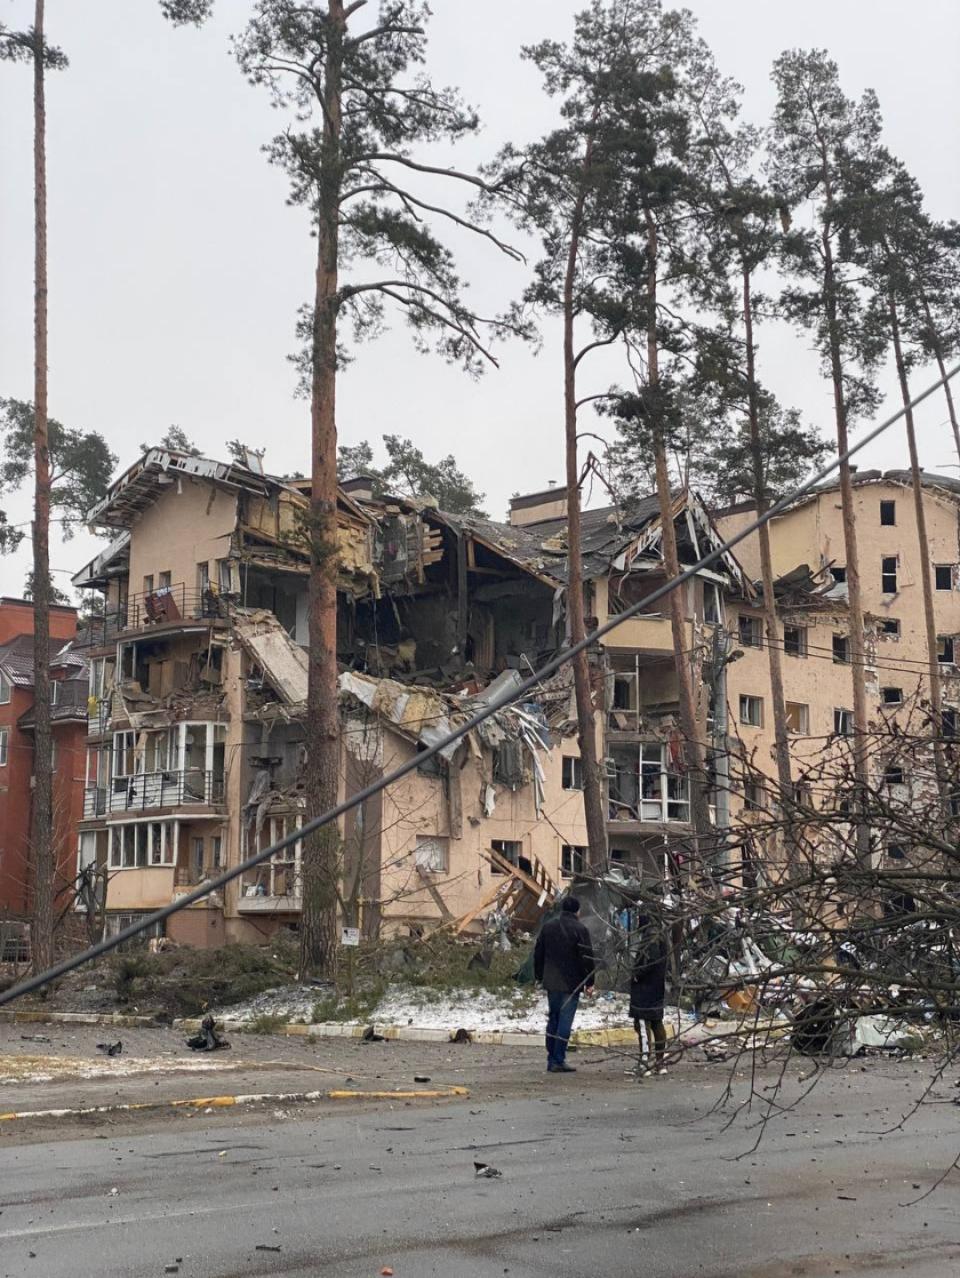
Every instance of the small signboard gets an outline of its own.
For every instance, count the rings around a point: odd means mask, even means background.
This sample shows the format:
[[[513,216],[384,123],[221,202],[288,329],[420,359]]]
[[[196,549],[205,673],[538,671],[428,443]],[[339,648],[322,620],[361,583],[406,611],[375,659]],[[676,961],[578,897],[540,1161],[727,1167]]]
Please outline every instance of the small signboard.
[[[344,927],[341,930],[341,945],[344,947],[358,947],[360,943],[360,928]]]

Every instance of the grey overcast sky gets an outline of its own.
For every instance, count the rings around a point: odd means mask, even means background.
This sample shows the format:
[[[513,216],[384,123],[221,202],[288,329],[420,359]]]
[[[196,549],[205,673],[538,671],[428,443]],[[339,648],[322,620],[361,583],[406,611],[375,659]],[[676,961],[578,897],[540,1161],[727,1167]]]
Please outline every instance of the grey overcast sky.
[[[267,469],[280,472],[308,467],[308,408],[293,396],[293,328],[297,309],[311,295],[312,247],[304,212],[287,206],[285,177],[268,166],[259,148],[282,124],[264,92],[245,83],[228,50],[228,36],[243,26],[250,0],[217,0],[215,20],[202,30],[169,28],[154,0],[47,0],[48,38],[66,48],[70,70],[48,78],[48,135],[50,314],[50,410],[65,424],[102,431],[124,466],[175,422],[212,456],[232,437],[267,448]],[[688,0],[722,68],[745,86],[745,116],[762,124],[771,110],[770,63],[787,47],[827,47],[836,60],[848,95],[872,86],[880,96],[889,144],[919,178],[934,216],[960,215],[957,76],[960,4],[951,0],[803,0]],[[341,382],[338,418],[342,443],[397,432],[410,436],[431,459],[452,451],[500,518],[510,495],[563,476],[558,335],[548,325],[539,356],[518,345],[501,349],[502,365],[478,382],[412,350],[401,326],[362,348]],[[551,126],[556,107],[541,94],[536,72],[518,59],[521,45],[546,37],[567,38],[580,0],[433,0],[429,70],[438,81],[457,84],[482,113],[484,132],[455,155],[463,168],[481,162],[508,139],[524,140]],[[32,398],[32,100],[29,68],[0,64],[0,395]],[[780,395],[830,432],[830,396],[802,335],[767,328],[760,336],[764,376]],[[465,235],[451,242],[478,298],[496,308],[522,289],[526,272]],[[919,414],[922,461],[932,470],[957,461],[939,397]],[[52,549],[60,587],[102,544],[85,534]],[[866,452],[863,462],[886,467],[904,464],[907,450],[897,430]],[[0,563],[0,592],[19,594],[30,554],[26,547]],[[15,26],[29,24],[34,0],[0,0],[0,18]],[[29,519],[29,503],[24,496],[4,502],[12,520]],[[609,385],[610,370],[596,366],[597,387]]]

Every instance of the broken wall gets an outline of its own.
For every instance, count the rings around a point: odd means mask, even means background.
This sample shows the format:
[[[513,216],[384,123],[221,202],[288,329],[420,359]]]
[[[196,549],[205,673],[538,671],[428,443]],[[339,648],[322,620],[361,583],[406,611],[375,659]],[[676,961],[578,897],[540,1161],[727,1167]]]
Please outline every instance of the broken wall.
[[[169,572],[172,586],[183,585],[192,603],[198,587],[198,563],[208,563],[211,581],[216,581],[215,561],[229,556],[237,521],[237,494],[217,487],[207,481],[177,475],[157,501],[143,511],[131,533],[129,589],[131,597],[144,592],[144,578],[151,575],[156,588],[161,573]]]

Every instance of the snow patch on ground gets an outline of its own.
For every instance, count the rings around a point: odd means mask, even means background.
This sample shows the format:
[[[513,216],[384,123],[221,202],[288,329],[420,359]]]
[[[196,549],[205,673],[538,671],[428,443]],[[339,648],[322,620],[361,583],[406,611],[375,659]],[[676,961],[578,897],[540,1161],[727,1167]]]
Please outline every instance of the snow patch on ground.
[[[393,985],[363,1020],[344,1020],[344,1024],[364,1024],[450,1030],[462,1028],[472,1031],[508,1031],[535,1034],[543,1034],[547,1013],[547,999],[543,992],[526,987],[500,992],[471,989],[439,991],[423,987]],[[292,1023],[313,1024],[313,1012],[323,993],[318,989],[294,985],[264,992],[243,1004],[219,1009],[215,1014],[218,1019],[249,1024],[261,1017],[279,1017]],[[576,1023],[576,1029],[631,1028],[627,995],[603,993],[593,998],[581,998]],[[666,1008],[665,1017],[677,1030],[693,1023],[692,1017],[676,1008]]]
[[[17,1055],[0,1058],[0,1085],[20,1083],[39,1083],[71,1078],[90,1079],[105,1077],[128,1077],[144,1074],[171,1073],[196,1073],[217,1069],[241,1067],[242,1063],[223,1059],[221,1053],[200,1057],[156,1057],[146,1058],[121,1056],[94,1060],[65,1056],[24,1056]]]

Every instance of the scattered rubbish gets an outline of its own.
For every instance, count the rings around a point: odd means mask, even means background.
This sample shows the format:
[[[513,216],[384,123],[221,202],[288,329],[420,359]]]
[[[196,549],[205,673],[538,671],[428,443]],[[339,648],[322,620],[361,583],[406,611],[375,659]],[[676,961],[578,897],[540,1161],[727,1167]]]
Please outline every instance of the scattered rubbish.
[[[427,1083],[431,1081],[430,1076],[420,1075],[414,1075],[414,1082],[419,1083]]]
[[[229,1049],[230,1043],[221,1038],[217,1032],[214,1017],[209,1015],[202,1020],[200,1031],[192,1037],[186,1040],[186,1045],[194,1051],[211,1051]]]
[[[121,1055],[122,1051],[122,1041],[118,1040],[115,1044],[99,1043],[96,1046],[98,1051],[102,1052],[109,1057],[115,1057]]]
[[[108,1196],[117,1196],[119,1193],[119,1188],[115,1186],[110,1189]]]
[[[50,1043],[51,1039],[47,1036],[39,1034],[20,1034],[21,1041],[24,1041],[42,1043]]]
[[[222,1150],[218,1152],[218,1157],[222,1158],[226,1157],[227,1153],[227,1150]]]
[[[478,1178],[498,1178],[502,1176],[501,1170],[482,1162],[474,1161],[475,1175]]]
[[[165,1266],[164,1273],[167,1274],[174,1274],[179,1272],[179,1264],[169,1264]]]
[[[451,1036],[450,1041],[456,1044],[473,1044],[473,1037],[469,1030],[461,1027],[456,1030]],[[960,1086],[960,1080],[957,1085]]]
[[[376,1042],[386,1042],[385,1036],[377,1033],[372,1025],[366,1027],[361,1037],[361,1041],[365,1043]]]
[[[393,1278],[394,1271],[391,1267],[383,1266],[380,1272],[381,1278]]]
[[[857,1198],[852,1196],[842,1195],[837,1195],[838,1200],[856,1202]]]
[[[254,1246],[256,1251],[265,1252],[280,1253],[282,1250],[281,1246],[277,1245],[262,1244],[258,1244]]]

